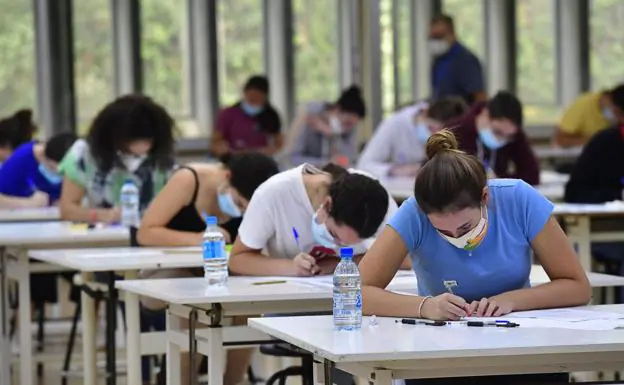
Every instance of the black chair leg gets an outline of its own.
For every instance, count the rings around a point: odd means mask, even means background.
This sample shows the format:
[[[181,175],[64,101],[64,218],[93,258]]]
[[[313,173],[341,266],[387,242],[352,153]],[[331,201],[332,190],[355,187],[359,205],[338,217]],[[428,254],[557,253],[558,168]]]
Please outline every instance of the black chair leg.
[[[63,366],[62,381],[62,385],[67,385],[68,381],[67,377],[67,373],[70,368],[71,358],[73,351],[77,329],[77,326],[80,316],[81,309],[80,302],[77,302],[72,322],[69,339],[65,356]]]
[[[37,315],[37,322],[38,326],[37,335],[37,352],[41,353],[44,349],[45,327],[45,304],[46,303],[43,302],[35,304]],[[44,366],[41,362],[37,364],[37,377],[42,379],[44,372]]]
[[[307,356],[302,358],[302,385],[314,385],[314,362],[312,356]]]

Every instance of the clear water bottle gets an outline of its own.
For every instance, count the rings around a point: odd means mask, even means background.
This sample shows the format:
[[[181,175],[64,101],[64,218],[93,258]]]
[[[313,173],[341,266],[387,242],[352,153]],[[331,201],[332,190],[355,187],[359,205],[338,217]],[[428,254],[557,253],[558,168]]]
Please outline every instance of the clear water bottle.
[[[208,216],[205,218],[207,227],[203,235],[203,243],[202,247],[204,267],[204,276],[207,283],[211,286],[221,286],[226,284],[228,276],[227,255],[225,245],[225,239],[222,233],[219,231],[217,218],[213,216]]]
[[[127,179],[122,186],[120,197],[121,207],[121,222],[124,227],[138,227],[140,223],[140,210],[139,206],[140,198],[140,193],[138,188],[132,179]]]
[[[362,315],[361,278],[357,264],[353,261],[353,248],[341,248],[340,253],[341,260],[335,270],[333,278],[333,321],[335,330],[357,330],[361,329]]]

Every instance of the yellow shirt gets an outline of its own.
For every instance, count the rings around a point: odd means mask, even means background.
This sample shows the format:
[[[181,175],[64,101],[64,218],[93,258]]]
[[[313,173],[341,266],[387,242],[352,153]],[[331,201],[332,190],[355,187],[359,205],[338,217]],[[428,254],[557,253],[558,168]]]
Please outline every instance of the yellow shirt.
[[[559,123],[559,129],[564,132],[573,135],[580,135],[587,138],[591,137],[597,132],[612,125],[602,114],[600,103],[602,92],[591,92],[580,95],[564,112]]]

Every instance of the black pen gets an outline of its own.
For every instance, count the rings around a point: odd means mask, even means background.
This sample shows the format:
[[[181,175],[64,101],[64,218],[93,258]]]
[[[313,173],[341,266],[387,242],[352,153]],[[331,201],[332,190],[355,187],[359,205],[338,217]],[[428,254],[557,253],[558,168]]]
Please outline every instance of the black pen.
[[[473,321],[467,321],[466,325],[469,327],[486,327],[490,326],[495,327],[512,328],[521,326],[517,323],[509,322],[495,322]]]
[[[447,322],[443,321],[418,320],[414,319],[402,319],[400,320],[395,320],[395,323],[399,323],[413,325],[419,325],[438,326],[443,326],[447,324]]]

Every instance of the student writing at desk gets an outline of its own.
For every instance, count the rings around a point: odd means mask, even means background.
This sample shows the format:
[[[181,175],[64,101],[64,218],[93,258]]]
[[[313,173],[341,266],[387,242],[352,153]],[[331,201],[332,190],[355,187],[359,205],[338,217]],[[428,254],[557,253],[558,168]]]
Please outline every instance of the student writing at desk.
[[[59,165],[59,171],[64,177],[60,203],[61,217],[66,220],[93,223],[114,223],[119,221],[121,213],[119,207],[120,191],[125,179],[132,179],[140,191],[140,210],[143,211],[156,194],[163,188],[174,166],[174,121],[166,110],[148,97],[140,95],[128,95],[118,98],[109,104],[95,117],[85,140],[77,140]],[[89,207],[83,207],[82,202],[85,195],[88,199]]]
[[[416,178],[414,197],[406,200],[360,263],[362,279],[363,311],[367,314],[440,320],[455,320],[468,315],[499,317],[514,311],[583,305],[590,301],[590,286],[571,245],[556,220],[551,215],[554,206],[524,181],[509,179],[487,179],[484,167],[477,158],[459,151],[456,139],[450,131],[444,130],[432,135],[427,144],[427,161]],[[418,281],[418,296],[396,294],[384,290],[409,252]],[[532,377],[498,376],[476,379],[419,380],[416,384],[495,384],[528,383],[532,380],[561,380],[561,375]],[[543,266],[552,282],[532,288],[529,282],[532,251]],[[449,294],[447,287],[450,281],[456,285]]]
[[[505,91],[501,91],[485,103],[478,103],[464,116],[455,121],[449,123],[458,141],[460,149],[470,154],[475,155],[484,163],[490,177],[509,178],[521,179],[532,185],[538,185],[540,176],[538,162],[523,129],[523,116],[522,105],[515,95]]]
[[[7,160],[0,169],[0,207],[13,208],[36,207],[42,207],[50,205],[56,202],[60,195],[62,178],[57,172],[58,164],[75,141],[77,137],[72,133],[55,134],[47,143],[28,142],[18,147]]]
[[[381,178],[388,176],[416,176],[422,162],[425,158],[424,145],[431,134],[442,129],[447,122],[464,114],[467,108],[466,104],[461,98],[449,96],[428,104],[423,102],[403,108],[381,122],[364,149],[358,161],[358,168],[372,173]]]
[[[278,166],[273,159],[263,154],[251,152],[234,154],[224,157],[220,164],[195,164],[180,167],[171,177],[164,188],[156,197],[146,211],[137,234],[139,244],[145,246],[197,246],[201,245],[206,225],[202,214],[217,216],[227,243],[236,238],[242,217],[256,188],[270,177],[278,172]],[[233,349],[228,351],[224,383],[227,385],[240,383],[248,365],[249,349]],[[144,297],[141,301],[143,307],[149,311],[141,320],[143,329],[165,330],[165,313],[166,303]],[[141,278],[159,279],[164,278],[203,276],[203,268],[195,269],[163,269],[141,272]],[[182,358],[182,384],[187,383],[189,357],[186,353]],[[144,375],[144,379],[148,379],[149,375]]]

